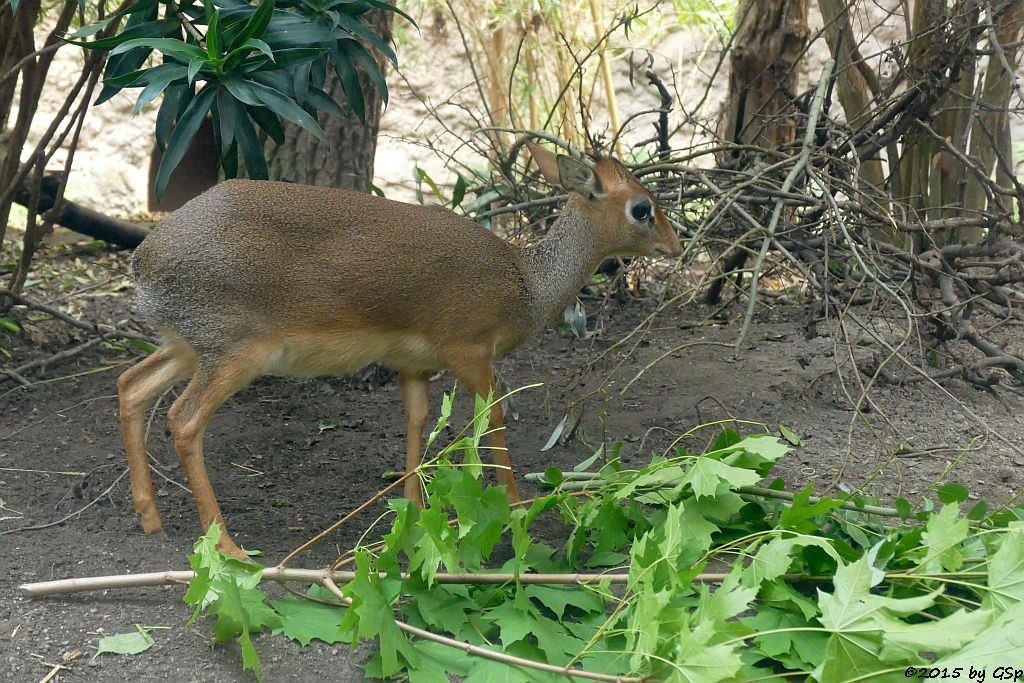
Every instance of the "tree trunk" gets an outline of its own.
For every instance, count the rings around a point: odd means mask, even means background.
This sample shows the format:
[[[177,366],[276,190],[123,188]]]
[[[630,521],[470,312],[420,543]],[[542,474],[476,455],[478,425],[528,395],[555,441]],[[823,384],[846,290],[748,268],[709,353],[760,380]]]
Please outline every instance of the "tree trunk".
[[[977,60],[973,53],[965,52],[957,78],[951,85],[950,90],[939,99],[936,108],[939,113],[935,118],[934,129],[956,149],[966,150],[971,129],[973,107],[966,104],[977,100],[974,86]],[[930,168],[931,176],[931,185],[929,189],[929,219],[957,217],[963,215],[964,195],[968,170],[954,154],[943,146],[934,158]],[[939,244],[956,242],[967,243],[978,243],[982,234],[981,229],[974,227],[951,231],[939,236]],[[967,25],[977,25],[979,10],[977,4],[965,3],[963,10],[968,14]]]
[[[871,105],[879,90],[876,76],[866,65],[857,45],[849,17],[849,11],[853,0],[819,0],[819,6],[823,17],[826,42],[835,61],[836,87],[837,95],[845,113],[848,125],[855,131],[869,121],[872,113]],[[865,159],[859,169],[857,178],[858,188],[862,193],[885,212],[889,211],[889,203],[885,193],[885,172],[880,158]],[[881,227],[872,234],[877,239],[894,244],[898,243],[899,235],[894,230]]]
[[[365,125],[353,113],[343,117],[324,115],[319,119],[328,141],[323,142],[301,127],[285,122],[285,142],[280,146],[269,141],[267,152],[270,179],[286,179],[298,183],[368,192],[372,185],[376,144],[382,110],[382,99],[368,78],[361,71],[358,78],[365,97]],[[393,13],[375,9],[366,14],[370,26],[387,39],[390,35]],[[338,77],[330,69],[324,89],[344,107],[346,99]],[[385,56],[372,49],[383,74],[387,61]]]
[[[1024,15],[1024,1],[1012,3],[1001,16],[991,17],[995,22],[995,41],[989,40],[993,53],[989,56],[980,99],[987,105],[978,111],[971,135],[970,155],[976,162],[981,172],[991,176],[994,167],[997,184],[1009,187],[1013,164],[1009,126],[1008,109],[1021,53],[1021,38]],[[972,213],[979,211],[1012,216],[1012,208],[1005,197],[989,197],[980,179],[972,175],[967,178],[964,208]]]
[[[28,137],[31,120],[36,108],[42,84],[37,76],[37,60],[31,60],[24,65],[21,72],[22,84],[18,116],[13,129],[7,130],[18,81],[14,73],[14,67],[35,50],[33,31],[40,9],[40,0],[25,0],[19,4],[17,12],[11,15],[11,3],[4,3],[0,8],[0,46],[0,77],[5,79],[0,86],[0,168],[0,242],[5,234],[13,198],[13,182],[19,168],[21,152]]]
[[[736,28],[730,52],[731,65],[725,111],[719,128],[720,136],[728,143],[739,145],[753,145],[773,151],[777,157],[789,156],[794,150],[785,148],[797,139],[795,92],[798,64],[808,40],[809,30],[807,22],[808,0],[783,0],[776,2],[765,0],[739,0],[735,17]],[[740,247],[723,254],[720,262],[723,275],[744,268],[748,252]],[[719,155],[719,164],[737,163],[741,151]],[[705,302],[715,301],[721,293],[721,286],[713,286],[706,295]],[[791,206],[786,213],[787,220],[793,215]]]
[[[79,4],[73,0],[66,0],[41,48],[36,50],[33,30],[37,22],[41,5],[37,0],[27,0],[18,5],[17,12],[1,21],[3,53],[0,57],[0,78],[14,80],[21,76],[17,118],[11,131],[5,130],[13,100],[6,100],[2,105],[0,136],[0,243],[4,238],[15,193],[26,179],[41,183],[45,165],[56,149],[44,150],[78,95],[78,88],[89,80],[84,96],[88,100],[96,83],[105,55],[87,58],[78,83],[69,91],[62,113],[58,113],[27,161],[22,164],[20,159],[28,138],[50,66]],[[35,205],[38,200],[38,189],[29,206],[24,236],[21,241],[21,253],[6,289],[18,293],[26,281],[34,253],[41,243],[43,236],[53,228],[49,217],[41,222]],[[82,119],[78,118],[78,125],[69,145],[65,169],[70,168]],[[0,301],[0,311],[7,310],[14,299],[4,296]],[[5,3],[0,12],[6,14],[11,3]],[[80,117],[86,109],[81,108],[73,117]],[[16,89],[4,87],[4,93],[13,93]]]
[[[796,81],[796,67],[810,34],[807,23],[808,0],[783,0],[779,2],[767,2],[763,0],[741,0],[736,11],[736,29],[731,55],[731,69],[726,111],[722,127],[722,137],[732,143],[757,145],[775,150],[796,140],[796,123],[793,113],[793,94]]]
[[[937,95],[934,104],[920,117],[932,130],[918,124],[908,130],[902,142],[903,153],[899,161],[900,195],[896,198],[904,204],[911,220],[930,220],[960,216],[977,201],[977,189],[971,189],[971,176],[979,171],[976,163],[963,163],[970,143],[971,155],[978,160],[982,146],[990,147],[988,167],[982,167],[986,178],[990,173],[1000,130],[999,111],[989,111],[989,105],[1006,112],[1008,96],[1003,100],[994,83],[984,84],[991,78],[1003,77],[1002,66],[996,66],[998,54],[990,58],[988,69],[996,68],[996,73],[975,84],[979,56],[977,46],[985,27],[979,15],[980,2],[972,0],[950,3],[946,0],[919,0],[915,5],[906,67],[907,83],[923,92]],[[934,244],[975,243],[983,239],[983,228],[971,227],[947,231],[930,236],[918,235],[911,246],[917,252]],[[994,99],[978,108],[985,89],[990,88],[988,95]],[[1019,10],[1020,0],[1009,3]]]

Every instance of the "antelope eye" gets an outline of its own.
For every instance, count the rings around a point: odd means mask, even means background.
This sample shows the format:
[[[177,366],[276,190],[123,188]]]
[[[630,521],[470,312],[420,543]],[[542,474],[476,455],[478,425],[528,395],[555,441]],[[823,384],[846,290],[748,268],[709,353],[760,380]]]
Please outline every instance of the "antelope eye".
[[[650,202],[645,200],[637,203],[630,210],[632,218],[638,222],[646,221],[652,216],[652,206]]]

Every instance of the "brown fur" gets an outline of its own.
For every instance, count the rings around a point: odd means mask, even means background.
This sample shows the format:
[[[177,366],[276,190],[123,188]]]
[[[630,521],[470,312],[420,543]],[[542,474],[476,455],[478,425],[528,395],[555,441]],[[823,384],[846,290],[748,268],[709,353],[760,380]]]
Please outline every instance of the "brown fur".
[[[138,248],[133,259],[140,309],[154,317],[165,331],[166,344],[119,379],[121,413],[136,508],[148,533],[163,528],[155,504],[144,441],[144,416],[160,394],[173,383],[191,375],[190,384],[168,413],[176,446],[194,494],[204,529],[223,520],[203,463],[202,438],[208,419],[226,398],[261,374],[312,375],[347,373],[376,361],[399,369],[406,409],[408,472],[419,464],[422,433],[428,414],[427,380],[433,371],[452,369],[471,395],[495,391],[492,360],[527,340],[563,309],[606,256],[616,254],[680,253],[680,243],[652,197],[619,163],[600,159],[594,167],[530,146],[547,179],[571,191],[571,199],[545,239],[525,250],[511,245],[470,220],[438,207],[423,207],[352,192],[282,183],[234,180],[221,184],[169,215]],[[519,499],[503,436],[501,406],[496,404],[491,415],[492,441],[500,479],[512,500]],[[627,214],[635,203],[651,204],[651,218],[642,224]],[[414,475],[406,481],[406,497],[421,502],[420,482]],[[239,557],[244,555],[225,532],[220,548]]]

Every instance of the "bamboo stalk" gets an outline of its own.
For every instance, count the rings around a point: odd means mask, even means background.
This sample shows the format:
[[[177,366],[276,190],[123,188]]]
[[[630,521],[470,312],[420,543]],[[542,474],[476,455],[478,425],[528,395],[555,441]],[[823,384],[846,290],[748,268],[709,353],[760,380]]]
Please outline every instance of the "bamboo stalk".
[[[599,5],[599,0],[590,0],[589,5],[591,17],[594,25],[595,36],[601,41],[598,52],[600,69],[606,93],[606,98],[612,130],[615,137],[615,153],[621,158],[624,153],[623,144],[621,140],[621,125],[611,69],[606,54],[607,40],[603,37],[604,32],[601,19],[601,9]]]

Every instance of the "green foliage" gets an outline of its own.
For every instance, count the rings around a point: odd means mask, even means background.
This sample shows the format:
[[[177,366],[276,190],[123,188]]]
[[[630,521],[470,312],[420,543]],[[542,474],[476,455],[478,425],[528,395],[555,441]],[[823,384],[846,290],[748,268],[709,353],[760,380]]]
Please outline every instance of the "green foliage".
[[[144,340],[136,339],[128,339],[128,343],[137,348],[147,353],[154,353],[158,348],[158,346]]]
[[[281,600],[270,602],[271,606],[281,615],[281,627],[274,631],[275,635],[281,633],[306,647],[314,638],[329,643],[343,642],[348,643],[352,641],[352,633],[340,629],[345,613],[328,603],[333,603],[337,600],[327,589],[314,584],[308,591],[308,597],[323,601],[319,602],[289,596]]]
[[[417,165],[414,165],[412,172],[412,177],[416,184],[417,201],[422,205],[425,200],[424,193],[422,187],[423,183],[427,185],[437,200],[444,205],[445,201],[435,181],[431,178],[429,174]]]
[[[376,639],[380,648],[367,664],[367,675],[380,678],[406,674],[411,681],[444,681],[452,674],[468,681],[557,681],[565,678],[526,668],[526,659],[616,675],[645,676],[668,681],[725,681],[790,677],[823,681],[903,679],[906,666],[999,664],[1024,658],[1024,639],[1015,634],[1024,606],[1024,507],[977,520],[959,515],[959,490],[947,489],[948,503],[936,513],[927,505],[914,515],[905,500],[885,519],[863,498],[814,498],[810,485],[788,500],[749,495],[744,487],[763,479],[790,448],[775,437],[723,431],[708,451],[698,454],[680,449],[636,470],[622,469],[615,447],[597,473],[549,471],[546,478],[556,489],[525,508],[510,509],[502,487],[483,487],[477,443],[487,426],[487,405],[479,402],[473,427],[421,469],[428,493],[424,511],[404,499],[390,501],[390,527],[380,544],[355,549],[355,578],[341,589],[352,605],[332,607],[289,598],[266,605],[256,586],[261,568],[215,554],[216,529],[198,543],[192,561],[198,575],[185,598],[218,618],[213,630],[219,640],[237,635],[247,655],[246,665],[259,670],[250,635],[267,625],[305,645],[316,637],[329,643]],[[501,663],[407,635],[394,620],[480,648],[521,658],[524,665]],[[617,568],[589,583],[531,584],[517,578],[530,574],[568,574],[582,567]],[[565,543],[558,549],[536,538],[531,530],[539,516],[557,514],[565,525]],[[508,575],[498,584],[438,581],[441,572]],[[448,420],[452,403],[447,396],[432,442]],[[450,457],[456,449],[466,452],[466,466],[454,465]],[[333,600],[326,590],[314,585],[310,597]],[[700,577],[711,566],[725,575]]]
[[[704,26],[713,28],[724,33],[731,33],[735,27],[736,0],[673,0],[673,6],[677,14],[680,25],[688,26]]]
[[[391,47],[369,27],[363,15],[373,7],[410,17],[391,4],[377,0],[261,0],[255,5],[246,0],[189,0],[179,3],[168,0],[141,0],[101,23],[124,22],[117,36],[88,41],[102,26],[85,26],[67,39],[83,47],[110,51],[98,104],[107,100],[125,88],[141,88],[134,111],[163,96],[157,122],[157,140],[164,153],[154,186],[158,197],[162,196],[174,167],[181,161],[207,114],[211,114],[222,169],[228,178],[238,175],[239,154],[250,178],[267,178],[267,165],[256,127],[279,143],[283,141],[282,118],[300,126],[323,139],[316,113],[343,114],[341,106],[323,90],[329,67],[339,76],[349,109],[363,120],[366,106],[356,71],[364,72],[387,103],[386,80],[366,45],[377,49],[393,62],[397,59]],[[162,56],[161,64],[145,67],[155,52]]]
[[[154,639],[149,635],[149,631],[156,627],[146,627],[136,624],[137,631],[127,633],[101,637],[98,642],[97,651],[92,660],[104,653],[119,654],[138,654],[147,650],[155,644]]]
[[[184,597],[184,601],[196,607],[192,621],[202,612],[216,617],[213,629],[215,641],[226,641],[236,636],[241,645],[244,668],[251,668],[260,679],[259,660],[250,636],[266,627],[270,629],[282,628],[282,616],[265,603],[266,594],[258,589],[263,569],[259,564],[243,562],[217,552],[216,546],[221,534],[220,526],[215,524],[194,546],[195,554],[189,556],[189,562],[196,575]]]
[[[779,424],[779,429],[783,438],[793,446],[800,446],[804,445],[799,436],[781,424]]]

